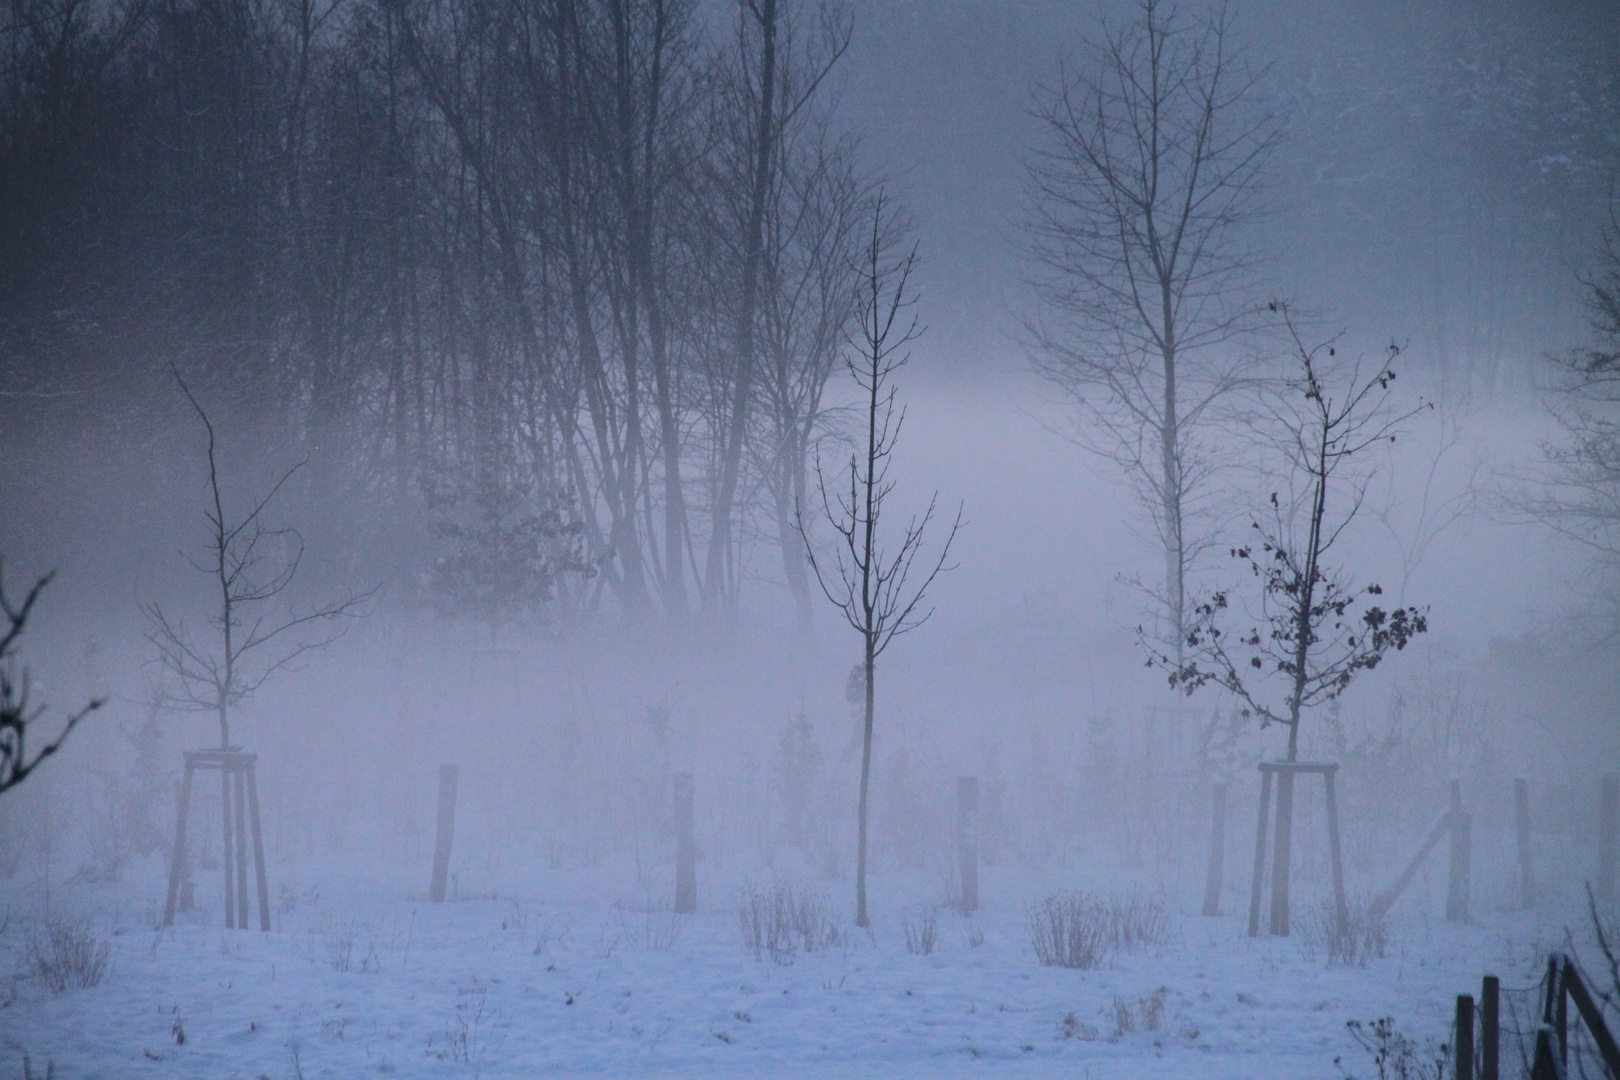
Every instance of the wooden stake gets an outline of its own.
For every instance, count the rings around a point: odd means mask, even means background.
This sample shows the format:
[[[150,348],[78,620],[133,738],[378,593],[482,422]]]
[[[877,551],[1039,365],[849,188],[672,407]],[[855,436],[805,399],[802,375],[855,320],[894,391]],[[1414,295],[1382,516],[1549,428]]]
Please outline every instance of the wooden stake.
[[[1481,1080],[1500,1080],[1499,1054],[1500,1042],[1500,989],[1498,976],[1486,975],[1483,980],[1481,999]]]
[[[1434,847],[1450,827],[1452,813],[1448,810],[1440,816],[1421,846],[1392,886],[1385,892],[1376,897],[1371,906],[1372,913],[1379,914],[1387,912],[1402,893]]]
[[[1202,914],[1206,916],[1218,916],[1220,912],[1220,895],[1223,887],[1224,867],[1226,784],[1213,785],[1209,857]]]
[[[690,914],[696,911],[697,890],[695,872],[694,779],[690,772],[681,772],[674,776],[674,809],[676,852],[676,883],[674,908],[677,913]]]
[[[958,776],[957,781],[957,836],[958,858],[961,883],[961,910],[964,915],[977,911],[979,906],[979,887],[977,842],[979,798],[979,785],[977,776]]]
[[[256,772],[254,762],[248,762],[246,776],[256,876],[261,931],[269,932],[271,928],[269,909],[269,896],[264,854],[260,809],[256,786]]]
[[[248,881],[245,799],[245,779],[246,771],[244,763],[238,760],[234,769],[233,797],[234,830],[238,911],[237,925],[239,929],[247,929],[250,909]]]
[[[233,835],[231,813],[231,775],[229,770],[221,767],[222,787],[223,861],[225,922],[227,929],[235,929],[235,880],[233,850]]]
[[[1277,816],[1275,844],[1272,869],[1272,887],[1269,926],[1271,936],[1289,936],[1289,892],[1291,869],[1291,846],[1295,772],[1291,769],[1280,770],[1277,793]]]
[[[1271,799],[1272,773],[1262,768],[1262,785],[1258,819],[1254,862],[1251,883],[1248,925],[1248,937],[1258,937],[1260,933],[1260,917],[1261,897],[1264,877],[1267,830]]]
[[[1335,929],[1341,939],[1347,939],[1349,932],[1349,916],[1344,884],[1343,866],[1336,795],[1336,767],[1323,773],[1330,854],[1330,860],[1335,907]]]
[[[162,926],[167,927],[173,926],[180,888],[185,856],[187,824],[195,766],[188,758],[179,795],[177,821],[174,844],[171,855],[171,863],[168,892]]]
[[[1456,998],[1454,1073],[1455,1080],[1474,1080],[1474,998],[1469,995],[1460,995]]]
[[[458,777],[458,766],[451,764],[440,765],[438,813],[435,851],[429,898],[436,903],[443,902],[445,898],[454,830]]]
[[[1447,921],[1458,922],[1467,921],[1470,889],[1471,859],[1471,818],[1463,809],[1460,781],[1453,779],[1451,793],[1451,835],[1446,913]]]
[[[1520,901],[1522,910],[1530,910],[1535,904],[1535,891],[1531,855],[1529,810],[1527,781],[1523,778],[1516,778],[1514,782],[1517,855],[1520,874]]]

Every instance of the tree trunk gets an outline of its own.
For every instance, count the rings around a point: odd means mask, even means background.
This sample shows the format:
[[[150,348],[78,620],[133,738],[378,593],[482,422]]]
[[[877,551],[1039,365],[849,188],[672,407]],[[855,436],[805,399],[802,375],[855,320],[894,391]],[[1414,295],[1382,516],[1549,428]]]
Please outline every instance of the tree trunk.
[[[861,771],[858,810],[858,843],[856,889],[856,926],[863,928],[869,927],[866,881],[868,854],[868,818],[870,778],[873,742],[875,689],[874,685],[875,663],[874,640],[869,632],[866,636],[864,661],[865,671],[864,718]]]

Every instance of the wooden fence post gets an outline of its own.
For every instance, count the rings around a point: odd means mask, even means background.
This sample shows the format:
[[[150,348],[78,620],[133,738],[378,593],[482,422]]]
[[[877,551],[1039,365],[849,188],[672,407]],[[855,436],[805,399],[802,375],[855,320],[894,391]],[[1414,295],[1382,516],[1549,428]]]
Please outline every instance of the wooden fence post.
[[[1499,1054],[1500,1050],[1500,987],[1498,976],[1486,975],[1483,980],[1481,999],[1481,1045],[1481,1073],[1480,1080],[1500,1080]]]
[[[1222,783],[1213,785],[1210,841],[1210,845],[1205,892],[1202,910],[1203,916],[1218,916],[1220,912],[1220,896],[1223,886],[1224,868],[1226,786]]]
[[[1517,777],[1514,781],[1515,823],[1518,861],[1520,876],[1520,901],[1522,910],[1531,910],[1535,901],[1535,891],[1531,856],[1528,787],[1526,779]]]
[[[676,879],[674,909],[677,913],[695,914],[697,893],[695,871],[694,781],[691,772],[676,773],[673,779],[673,789],[676,850]]]
[[[1447,922],[1467,921],[1470,887],[1471,859],[1471,820],[1463,808],[1459,779],[1451,781],[1451,804],[1450,821],[1451,835],[1446,912]]]
[[[445,898],[454,830],[458,780],[458,766],[451,764],[442,764],[439,770],[439,790],[437,828],[434,861],[430,889],[430,899],[436,903],[444,902]]]
[[[1454,1073],[1455,1080],[1474,1080],[1473,1072],[1474,1058],[1474,998],[1469,995],[1460,995],[1456,998]]]
[[[1617,827],[1617,813],[1620,809],[1620,783],[1614,775],[1605,775],[1602,779],[1600,814],[1597,833],[1599,848],[1598,854],[1596,891],[1600,899],[1612,900],[1615,896],[1616,855]]]
[[[977,776],[958,776],[957,781],[957,841],[961,888],[961,910],[964,915],[977,911],[979,906],[978,842],[979,782]]]

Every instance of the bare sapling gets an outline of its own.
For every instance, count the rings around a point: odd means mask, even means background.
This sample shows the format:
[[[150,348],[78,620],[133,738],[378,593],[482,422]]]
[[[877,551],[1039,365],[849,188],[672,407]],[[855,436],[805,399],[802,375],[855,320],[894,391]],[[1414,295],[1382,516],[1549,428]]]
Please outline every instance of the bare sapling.
[[[1031,209],[1024,233],[1043,314],[1026,327],[1037,369],[1077,406],[1073,441],[1112,464],[1132,488],[1164,559],[1163,585],[1141,584],[1159,615],[1156,639],[1177,656],[1188,624],[1189,578],[1225,526],[1219,479],[1228,464],[1221,449],[1227,400],[1254,384],[1258,372],[1249,349],[1233,348],[1270,321],[1259,283],[1267,260],[1252,226],[1267,215],[1268,165],[1283,130],[1261,87],[1264,71],[1249,66],[1233,8],[1219,4],[1205,14],[1162,0],[1139,0],[1119,23],[1106,19],[1077,64],[1065,67],[1054,85],[1037,90],[1038,141],[1025,166]]]
[[[815,470],[824,512],[837,536],[831,554],[818,554],[807,545],[811,566],[821,590],[861,637],[864,715],[859,793],[856,880],[856,925],[869,927],[866,886],[870,779],[874,730],[876,661],[895,638],[922,625],[933,612],[922,606],[930,585],[946,567],[950,546],[963,523],[960,505],[935,559],[923,558],[925,532],[937,514],[937,492],[921,515],[910,518],[893,547],[884,546],[882,524],[887,500],[894,488],[888,469],[904,421],[904,410],[897,407],[893,376],[910,358],[909,347],[923,332],[914,314],[910,278],[917,261],[916,247],[896,254],[894,210],[881,190],[870,203],[870,224],[857,269],[856,321],[860,329],[850,336],[846,365],[862,394],[864,430],[848,467],[848,493],[830,488],[818,454]],[[806,522],[800,516],[799,531],[807,536]]]
[[[163,667],[174,677],[177,687],[173,703],[183,708],[216,714],[222,749],[231,749],[231,710],[271,677],[311,651],[325,647],[340,638],[377,590],[354,591],[302,611],[284,606],[280,600],[296,579],[304,551],[300,535],[290,526],[271,527],[266,520],[267,507],[305,462],[293,464],[243,516],[228,517],[221,482],[214,424],[177,371],[175,380],[206,429],[209,494],[206,540],[201,554],[187,560],[209,579],[214,598],[207,632],[195,632],[155,601],[143,605],[149,628],[147,635]]]

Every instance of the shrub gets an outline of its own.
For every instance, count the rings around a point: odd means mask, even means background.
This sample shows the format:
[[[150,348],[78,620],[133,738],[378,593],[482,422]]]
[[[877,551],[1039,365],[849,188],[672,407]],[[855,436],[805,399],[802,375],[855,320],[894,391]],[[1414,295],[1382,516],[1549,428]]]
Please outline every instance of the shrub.
[[[26,946],[25,959],[28,974],[39,979],[53,995],[72,989],[87,989],[98,985],[105,974],[109,960],[110,946],[96,937],[86,922],[58,917],[49,920],[44,928],[33,935]]]
[[[615,904],[621,938],[646,951],[667,952],[674,948],[687,921],[687,917],[678,913],[647,908],[637,909],[621,904]],[[639,915],[640,919],[631,919],[631,913]]]
[[[768,957],[779,963],[790,963],[797,952],[813,953],[826,950],[840,944],[841,936],[825,901],[817,895],[788,884],[777,884],[769,888],[762,888],[749,883],[739,893],[738,914],[744,947],[758,960]]]
[[[1432,1042],[1425,1046],[1421,1046],[1400,1032],[1391,1018],[1382,1018],[1366,1024],[1353,1020],[1347,1022],[1346,1027],[1350,1035],[1369,1056],[1380,1080],[1445,1080],[1450,1062],[1450,1048],[1445,1044]],[[1352,1075],[1344,1066],[1341,1059],[1336,1056],[1334,1063],[1348,1080],[1352,1080]]]
[[[1042,965],[1086,969],[1098,967],[1112,948],[1127,951],[1164,942],[1169,934],[1163,899],[1138,893],[1102,898],[1088,893],[1072,892],[1053,896],[1028,909],[1026,920],[1036,954]]]
[[[1333,899],[1325,898],[1304,907],[1294,921],[1301,950],[1311,959],[1323,958],[1329,966],[1345,966],[1366,967],[1372,959],[1384,957],[1388,946],[1390,929],[1387,914],[1374,908],[1361,897],[1351,897],[1348,902],[1348,921],[1343,930],[1339,927]]]
[[[938,950],[938,935],[937,912],[932,907],[922,909],[913,916],[908,914],[902,916],[902,929],[908,953],[916,955],[929,955]]]

